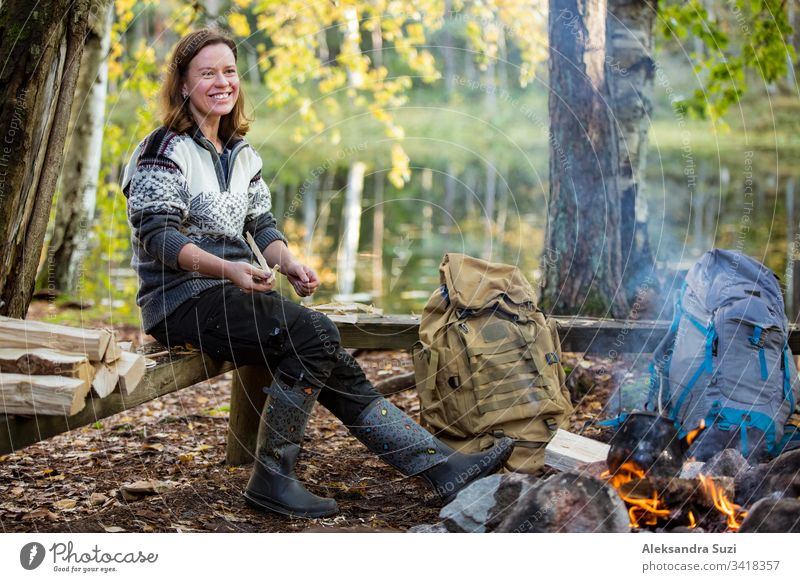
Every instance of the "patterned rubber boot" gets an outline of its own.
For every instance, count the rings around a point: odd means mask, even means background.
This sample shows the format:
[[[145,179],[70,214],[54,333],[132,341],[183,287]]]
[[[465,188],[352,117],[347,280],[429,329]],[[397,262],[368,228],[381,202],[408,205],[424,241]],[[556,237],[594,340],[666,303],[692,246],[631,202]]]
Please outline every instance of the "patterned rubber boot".
[[[379,398],[368,405],[353,425],[348,426],[350,432],[371,451],[407,476],[421,476],[429,482],[445,505],[453,500],[459,491],[475,480],[494,473],[500,469],[513,451],[513,440],[507,437],[501,438],[493,448],[474,454],[461,454],[442,442],[416,423],[408,415],[384,398]]]
[[[320,390],[303,381],[282,382],[276,378],[267,390],[268,395],[262,412],[257,441],[257,453],[253,471],[244,495],[249,505],[255,508],[292,516],[313,518],[332,515],[339,510],[335,500],[317,496],[308,491],[299,481],[294,469],[309,416]]]

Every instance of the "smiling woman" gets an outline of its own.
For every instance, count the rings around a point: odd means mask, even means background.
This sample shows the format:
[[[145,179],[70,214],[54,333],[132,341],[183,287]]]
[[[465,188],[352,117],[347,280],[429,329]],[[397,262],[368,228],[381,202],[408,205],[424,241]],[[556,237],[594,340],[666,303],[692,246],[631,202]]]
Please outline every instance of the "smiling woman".
[[[375,390],[356,361],[340,345],[338,330],[328,317],[282,297],[274,289],[273,267],[285,275],[299,296],[311,296],[320,284],[316,273],[292,256],[272,214],[270,192],[261,176],[262,159],[244,139],[248,126],[236,64],[236,43],[216,31],[204,28],[183,38],[176,47],[162,88],[163,126],[149,135],[134,151],[123,180],[134,249],[132,264],[141,281],[137,299],[145,331],[167,346],[190,343],[215,358],[240,364],[268,366],[274,379],[263,390],[268,394],[259,427],[256,463],[244,497],[252,507],[296,516],[321,517],[337,512],[336,501],[315,495],[304,488],[294,472],[308,418],[317,399],[372,451],[406,475],[422,475],[446,502],[471,481],[499,470],[512,451],[512,441],[504,437],[494,448],[472,455],[459,454],[427,432]],[[266,270],[252,265],[255,257],[244,236],[251,235],[267,261]]]

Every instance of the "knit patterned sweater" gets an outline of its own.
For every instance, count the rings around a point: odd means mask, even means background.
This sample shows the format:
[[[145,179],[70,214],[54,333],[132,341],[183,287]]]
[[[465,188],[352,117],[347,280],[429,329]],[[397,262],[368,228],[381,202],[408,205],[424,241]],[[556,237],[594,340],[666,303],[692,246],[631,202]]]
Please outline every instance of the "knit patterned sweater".
[[[138,274],[140,285],[136,301],[141,310],[143,328],[147,333],[185,301],[214,286],[223,284],[224,280],[205,276],[196,271],[185,271],[178,266],[178,255],[184,245],[191,243],[210,253],[229,261],[256,262],[243,234],[250,232],[261,250],[276,240],[286,242],[271,212],[271,198],[269,190],[261,176],[262,159],[247,142],[240,138],[227,143],[231,149],[227,175],[223,170],[215,146],[195,127],[190,134],[179,134],[162,127],[153,132],[139,144],[125,170],[122,187],[127,200],[127,214],[132,233],[132,266]]]

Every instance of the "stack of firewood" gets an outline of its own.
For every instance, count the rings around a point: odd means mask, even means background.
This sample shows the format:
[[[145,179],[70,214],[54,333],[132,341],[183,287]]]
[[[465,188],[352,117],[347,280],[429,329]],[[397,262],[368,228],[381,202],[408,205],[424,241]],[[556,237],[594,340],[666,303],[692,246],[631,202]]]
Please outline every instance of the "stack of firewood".
[[[138,387],[144,376],[146,366],[145,357],[132,352],[131,342],[119,343],[113,330],[83,329],[0,316],[0,414],[47,415],[75,415],[83,409],[90,389],[102,399],[118,388],[123,395],[129,395]]]

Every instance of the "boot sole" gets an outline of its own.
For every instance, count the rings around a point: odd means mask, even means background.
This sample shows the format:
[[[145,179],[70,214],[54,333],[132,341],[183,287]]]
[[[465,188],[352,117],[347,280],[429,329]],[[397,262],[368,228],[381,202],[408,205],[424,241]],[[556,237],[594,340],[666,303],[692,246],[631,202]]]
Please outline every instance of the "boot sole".
[[[265,510],[291,517],[310,518],[317,518],[330,516],[338,513],[338,506],[334,506],[332,510],[308,511],[298,511],[276,503],[273,501],[250,494],[246,491],[244,495],[247,504],[254,509]]]
[[[511,444],[506,451],[500,456],[495,464],[487,466],[487,467],[472,479],[468,481],[459,489],[451,493],[446,497],[442,498],[442,506],[446,505],[453,501],[459,493],[472,483],[482,478],[496,473],[505,463],[513,453],[515,445]]]

